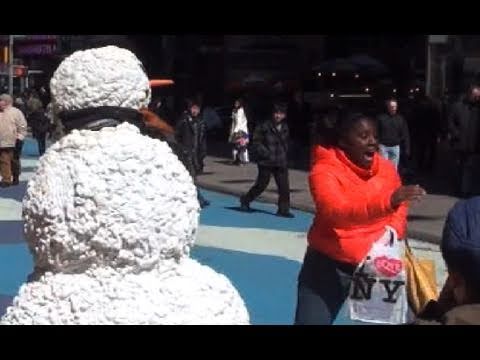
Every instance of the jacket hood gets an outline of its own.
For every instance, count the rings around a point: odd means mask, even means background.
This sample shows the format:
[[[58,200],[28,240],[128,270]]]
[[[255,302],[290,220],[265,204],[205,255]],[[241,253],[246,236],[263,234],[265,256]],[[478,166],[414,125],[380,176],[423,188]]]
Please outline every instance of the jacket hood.
[[[344,151],[337,147],[325,147],[318,145],[313,147],[311,157],[312,161],[312,165],[320,163],[337,167],[341,164],[348,168],[352,171],[358,176],[363,179],[368,179],[374,176],[378,173],[379,165],[379,154],[375,153],[371,167],[367,169],[359,167],[349,160],[347,156]]]

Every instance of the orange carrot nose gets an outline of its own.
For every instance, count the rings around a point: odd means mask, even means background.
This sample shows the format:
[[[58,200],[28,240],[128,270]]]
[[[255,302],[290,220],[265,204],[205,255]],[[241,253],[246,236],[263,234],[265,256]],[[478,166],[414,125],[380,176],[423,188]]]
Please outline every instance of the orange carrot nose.
[[[174,84],[174,81],[169,79],[153,79],[149,81],[150,87],[162,87],[169,86]]]

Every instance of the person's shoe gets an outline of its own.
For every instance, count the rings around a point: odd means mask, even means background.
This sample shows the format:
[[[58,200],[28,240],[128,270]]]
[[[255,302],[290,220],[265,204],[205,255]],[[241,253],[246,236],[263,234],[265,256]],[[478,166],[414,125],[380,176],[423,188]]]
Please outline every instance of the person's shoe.
[[[14,179],[12,183],[12,185],[17,186],[15,185],[19,185],[19,179]]]
[[[241,196],[240,199],[240,209],[241,211],[250,212],[251,210],[249,204],[243,196]]]
[[[284,212],[279,211],[275,214],[280,217],[290,218],[294,218],[295,216],[290,212],[289,211],[285,212]]]
[[[0,184],[0,188],[6,188],[12,185],[12,183],[8,183],[8,182],[1,181]]]

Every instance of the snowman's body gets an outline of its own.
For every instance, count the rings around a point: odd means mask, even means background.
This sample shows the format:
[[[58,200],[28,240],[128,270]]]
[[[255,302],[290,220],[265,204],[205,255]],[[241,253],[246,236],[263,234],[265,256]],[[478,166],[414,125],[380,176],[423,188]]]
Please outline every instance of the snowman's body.
[[[227,325],[234,324],[248,324],[248,316],[241,298],[225,277],[191,259],[183,259],[179,264],[172,265],[170,269],[157,269],[139,274],[123,274],[111,268],[102,268],[79,274],[59,274],[43,276],[40,280],[23,286],[14,304],[3,318],[1,324],[59,324],[137,324],[141,325],[154,324],[178,324],[182,325],[199,324]]]
[[[249,317],[244,302],[226,277],[189,258],[189,251],[195,239],[198,225],[199,208],[195,187],[189,174],[166,143],[141,135],[137,127],[127,123],[113,127],[106,127],[99,131],[75,130],[53,145],[41,159],[36,174],[29,182],[23,204],[26,238],[35,262],[36,280],[23,285],[13,303],[1,320],[1,324],[249,324]]]

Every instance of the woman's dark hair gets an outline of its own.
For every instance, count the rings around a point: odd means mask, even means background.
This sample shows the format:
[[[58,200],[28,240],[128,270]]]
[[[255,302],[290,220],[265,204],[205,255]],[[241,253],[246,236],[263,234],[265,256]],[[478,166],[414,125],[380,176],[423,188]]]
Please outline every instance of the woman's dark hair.
[[[336,122],[335,131],[335,140],[334,142],[337,146],[340,140],[340,139],[348,133],[357,122],[364,120],[370,121],[376,125],[376,120],[374,118],[362,113],[340,112]]]

